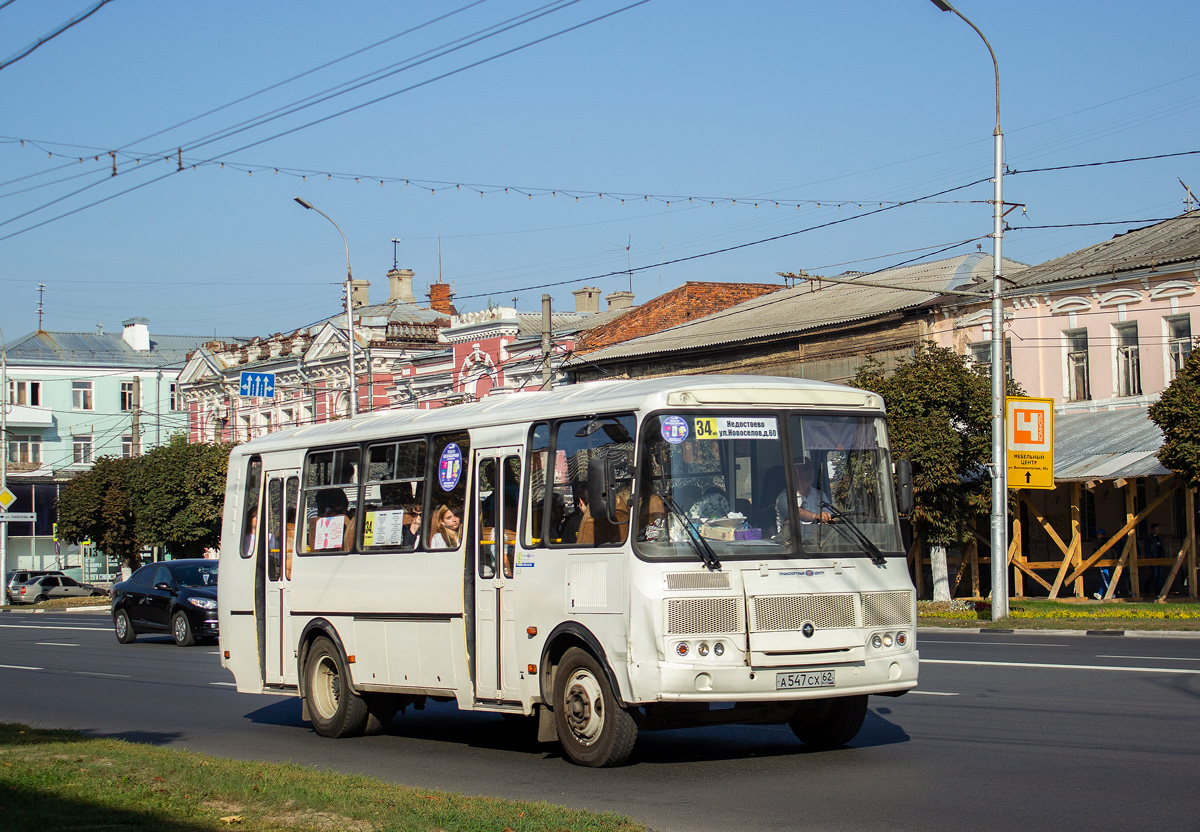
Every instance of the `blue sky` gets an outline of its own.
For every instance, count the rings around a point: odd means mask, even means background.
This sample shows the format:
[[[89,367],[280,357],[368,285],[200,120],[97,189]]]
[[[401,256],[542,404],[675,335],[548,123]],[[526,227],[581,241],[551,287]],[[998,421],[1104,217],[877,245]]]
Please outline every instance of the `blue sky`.
[[[991,249],[990,182],[878,212],[992,175],[993,67],[981,40],[964,22],[924,0],[710,2],[677,0],[524,0],[420,2],[159,2],[116,0],[11,65],[6,63],[96,0],[11,0],[0,11],[0,323],[8,341],[37,328],[38,283],[46,284],[44,329],[113,332],[126,317],[147,316],[152,333],[253,335],[287,331],[336,313],[346,266],[341,238],[327,221],[291,201],[299,194],[333,218],[347,235],[354,276],[372,281],[372,299],[384,299],[397,237],[399,265],[415,269],[418,292],[442,274],[465,312],[498,303],[536,311],[545,291],[566,311],[574,288],[629,289],[642,302],[689,279],[778,283],[777,271],[837,272],[884,268],[968,240],[935,256]],[[1015,171],[1200,150],[1200,81],[1194,39],[1200,8],[1194,0],[1136,4],[1112,0],[960,0],[957,5],[989,38],[999,59],[1007,165]],[[1019,203],[1003,245],[1006,257],[1036,264],[1185,208],[1180,178],[1200,193],[1200,156],[1005,176],[1005,201]],[[384,69],[390,77],[255,127],[253,119]],[[545,15],[439,57],[457,41],[540,9]]]

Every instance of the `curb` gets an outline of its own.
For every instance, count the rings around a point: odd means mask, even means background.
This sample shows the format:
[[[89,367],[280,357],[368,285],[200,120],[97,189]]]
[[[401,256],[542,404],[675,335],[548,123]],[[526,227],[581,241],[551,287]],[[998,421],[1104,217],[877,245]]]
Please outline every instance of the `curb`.
[[[1200,639],[1200,631],[1142,630],[1117,630],[1113,629],[1097,630],[1060,630],[1025,628],[969,628],[922,626],[918,625],[918,635],[923,632],[945,634],[949,633],[992,634],[1012,635],[1017,633],[1031,635],[1044,635],[1057,637],[1072,636],[1087,636],[1145,638],[1165,638]]]

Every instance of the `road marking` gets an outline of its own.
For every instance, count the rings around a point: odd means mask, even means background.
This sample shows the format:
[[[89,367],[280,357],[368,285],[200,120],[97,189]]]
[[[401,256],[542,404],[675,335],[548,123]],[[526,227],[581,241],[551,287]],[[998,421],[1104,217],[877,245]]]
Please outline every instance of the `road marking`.
[[[236,687],[236,683],[226,682],[210,682],[209,685],[220,686],[225,686]]]
[[[76,671],[64,671],[69,674],[110,678],[133,678],[132,676],[123,674],[115,674],[98,672]]]
[[[1119,659],[1133,659],[1144,660],[1147,658],[1152,658],[1155,660],[1171,661],[1190,662],[1200,662],[1200,658],[1170,657],[1165,657],[1157,656],[1153,657],[1137,656],[1115,655],[1097,655],[1096,658]]]
[[[925,691],[927,690],[910,690],[909,695],[947,696],[956,696],[960,694],[956,692]]]
[[[77,643],[67,643],[45,642],[36,642],[34,646],[50,646],[73,647],[78,647],[81,646]]]
[[[1028,646],[1051,647],[1069,647],[1065,644],[1043,643],[1001,642],[980,642],[948,640],[948,641],[928,639],[929,638],[918,637],[919,644],[947,644],[973,646],[981,645],[986,646]]]
[[[1200,670],[1173,668],[1138,667],[1092,665],[1077,665],[1042,663],[996,662],[961,660],[950,660],[928,659],[921,658],[921,664],[942,664],[999,667],[1014,667],[1056,669],[1087,670],[1100,670],[1124,672],[1152,672],[1174,674],[1200,675]]]
[[[28,625],[6,624],[0,624],[0,629],[22,629],[55,630],[90,631],[103,632],[111,631],[112,627],[87,627],[52,625]]]
[[[40,667],[19,666],[11,665],[0,665],[0,669],[11,669],[20,670],[39,671],[44,669]]]

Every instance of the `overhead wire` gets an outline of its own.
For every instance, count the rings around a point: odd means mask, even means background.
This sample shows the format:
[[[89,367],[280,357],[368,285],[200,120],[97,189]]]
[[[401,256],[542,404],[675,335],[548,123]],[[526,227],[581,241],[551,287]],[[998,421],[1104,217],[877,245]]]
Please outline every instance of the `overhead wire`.
[[[27,56],[59,35],[87,19],[112,0],[99,0],[95,4],[80,15],[73,18],[50,33],[40,38],[23,51],[4,61],[0,61],[0,71]]]

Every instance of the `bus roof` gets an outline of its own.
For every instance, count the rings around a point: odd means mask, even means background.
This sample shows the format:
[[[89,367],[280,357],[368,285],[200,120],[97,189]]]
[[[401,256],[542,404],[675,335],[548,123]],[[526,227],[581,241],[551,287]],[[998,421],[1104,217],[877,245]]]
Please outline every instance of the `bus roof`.
[[[316,446],[383,438],[407,432],[438,432],[483,426],[538,421],[573,415],[653,410],[666,407],[747,406],[803,406],[854,410],[883,413],[885,404],[877,394],[838,384],[804,379],[742,375],[684,375],[636,380],[604,380],[562,386],[551,391],[493,395],[481,401],[433,409],[384,410],[345,419],[277,431],[238,446],[234,453],[243,455],[304,446]]]

